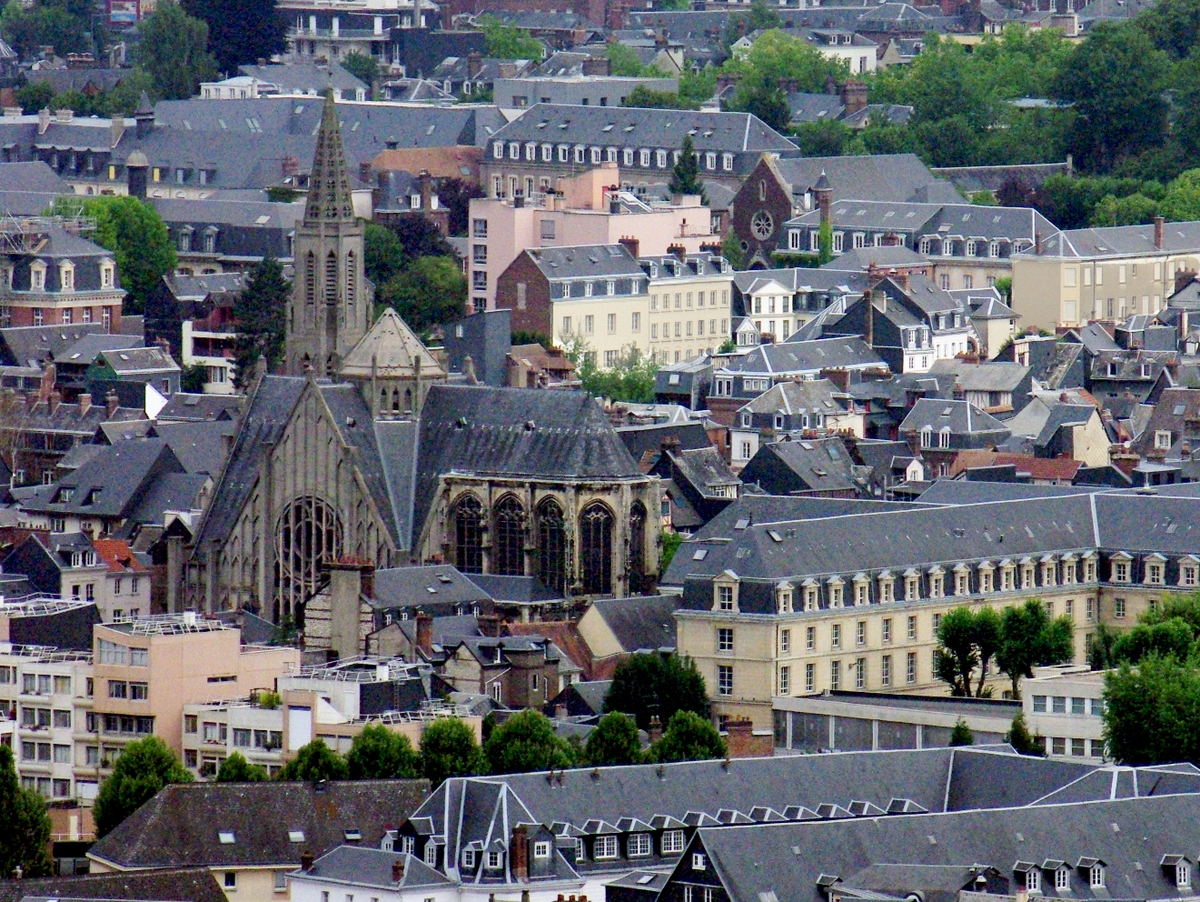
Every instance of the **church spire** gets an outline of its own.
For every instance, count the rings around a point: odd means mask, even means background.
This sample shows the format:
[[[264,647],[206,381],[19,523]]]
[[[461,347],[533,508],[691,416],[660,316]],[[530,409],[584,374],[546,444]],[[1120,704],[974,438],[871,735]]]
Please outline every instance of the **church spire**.
[[[314,225],[324,222],[353,222],[355,218],[337,112],[332,88],[326,93],[320,126],[316,138],[316,144],[304,217],[304,223]]]

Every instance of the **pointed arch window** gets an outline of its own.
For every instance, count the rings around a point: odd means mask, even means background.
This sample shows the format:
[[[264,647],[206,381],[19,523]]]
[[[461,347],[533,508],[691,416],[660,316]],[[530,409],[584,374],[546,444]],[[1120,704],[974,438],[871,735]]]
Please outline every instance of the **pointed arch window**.
[[[646,509],[640,501],[635,501],[630,509],[629,532],[629,548],[630,593],[646,591],[646,561],[645,548],[647,513]]]
[[[454,562],[457,569],[464,573],[483,573],[483,511],[480,502],[472,495],[465,495],[456,503],[453,514]]]
[[[495,525],[495,552],[492,559],[492,572],[499,575],[521,576],[525,574],[524,552],[526,531],[525,520],[525,510],[515,496],[507,495],[497,504],[494,511]]]
[[[544,499],[537,508],[538,552],[537,574],[540,582],[546,587],[560,594],[565,590],[565,530],[562,510],[553,499]]]
[[[338,262],[336,254],[332,250],[326,258],[325,271],[325,303],[329,305],[335,305],[337,301],[338,275]]]
[[[310,250],[306,256],[305,271],[305,298],[307,303],[311,305],[315,303],[316,291],[316,271],[317,267],[314,253]]]
[[[613,515],[606,505],[598,501],[590,504],[584,509],[580,517],[580,535],[583,591],[587,594],[603,595],[612,593],[612,551]]]
[[[346,257],[346,303],[348,309],[353,310],[356,300],[357,279],[356,278],[356,260],[354,252],[350,250]]]

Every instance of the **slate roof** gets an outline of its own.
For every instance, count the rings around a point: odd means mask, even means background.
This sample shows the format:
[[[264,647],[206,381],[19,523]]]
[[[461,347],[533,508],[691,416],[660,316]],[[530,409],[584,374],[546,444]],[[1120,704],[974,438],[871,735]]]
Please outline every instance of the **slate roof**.
[[[375,848],[342,845],[332,849],[314,862],[310,870],[298,872],[296,876],[319,883],[330,882],[398,891],[415,887],[436,888],[451,885],[450,880],[411,854],[390,852]],[[393,877],[393,866],[399,861],[403,869],[401,879],[397,882]]]
[[[1172,868],[1170,874],[1159,864],[1165,854],[1184,855],[1200,841],[1200,799],[1195,795],[1119,799],[1079,805],[1057,805],[871,819],[867,818],[701,829],[691,848],[705,851],[733,902],[760,902],[778,891],[801,902],[820,902],[827,891],[818,881],[826,874],[842,880],[839,891],[852,895],[861,874],[865,887],[900,897],[914,892],[952,899],[958,897],[957,889],[973,888],[974,876],[986,866],[994,867],[1004,881],[1004,894],[1023,860],[1031,870],[1050,858],[1070,862],[1070,893],[1055,892],[1050,877],[1043,877],[1044,894],[1066,898],[1174,898],[1178,893]],[[1076,864],[1083,857],[1104,861],[1106,886],[1095,890]],[[949,879],[943,868],[956,868],[960,879]],[[876,865],[887,862],[895,869],[891,874]]]
[[[1162,250],[1156,249],[1154,243],[1154,224],[1098,228],[1089,228],[1054,232],[1043,239],[1036,253],[1041,256],[1072,258],[1097,258],[1164,253],[1194,252],[1200,245],[1200,222],[1173,222],[1165,224]]]
[[[367,85],[336,62],[322,64],[294,59],[285,64],[242,64],[237,69],[241,75],[252,77],[279,86],[284,94],[321,94],[330,86],[334,87],[340,95],[343,90],[370,90]]]
[[[860,368],[869,367],[888,368],[885,362],[859,336],[838,337],[799,342],[786,342],[759,346],[748,353],[727,363],[720,373],[758,374],[762,373],[779,375],[817,372],[824,368],[851,367]]]
[[[818,439],[784,440],[764,444],[740,473],[744,484],[756,483],[769,494],[784,495],[800,491],[825,492],[857,492],[858,484],[854,478],[853,463],[842,440],[838,436]]]
[[[495,141],[544,141],[595,146],[642,147],[678,149],[685,135],[691,133],[697,151],[733,152],[795,149],[793,143],[750,113],[686,111],[591,106],[585,107],[538,103],[493,135]]]
[[[646,276],[636,259],[623,244],[608,245],[589,245],[562,247],[532,248],[526,251],[549,281],[593,276],[598,277],[631,277],[639,281]]]
[[[684,479],[702,495],[713,498],[724,497],[713,491],[716,487],[736,486],[741,482],[729,467],[721,453],[716,447],[710,446],[705,448],[686,450],[668,450],[668,455],[679,477]]]
[[[429,791],[428,780],[368,780],[364,781],[332,781],[322,786],[308,782],[212,783],[169,785],[91,847],[88,856],[125,868],[205,866],[295,865],[303,849],[319,855],[346,842],[345,830],[360,830],[363,845],[378,847],[387,829],[399,826],[418,807]],[[222,843],[218,832],[233,832],[234,843]],[[291,842],[289,831],[302,831],[303,842]]]
[[[64,514],[108,518],[127,518],[152,481],[161,475],[182,472],[183,467],[163,439],[140,439],[119,442],[97,455],[55,484],[45,487],[38,495],[23,502],[22,507],[28,510],[50,514]]]
[[[445,374],[444,369],[407,325],[392,308],[388,306],[376,320],[371,328],[346,356],[342,366],[342,374],[346,376],[367,377],[377,374],[381,377],[410,374],[414,372],[419,359],[420,374],[432,377]]]
[[[961,197],[950,183],[939,180],[915,154],[882,154],[876,155],[831,157],[781,158],[774,160],[774,164],[784,181],[791,186],[794,198],[798,203],[824,172],[836,202],[848,198],[889,203],[922,202],[961,203]]]
[[[261,380],[245,411],[238,434],[220,481],[214,486],[213,499],[203,519],[197,539],[197,548],[205,541],[225,541],[257,481],[262,442],[277,442],[305,386],[305,378],[267,375]]]
[[[97,332],[85,335],[77,341],[61,350],[54,358],[55,365],[76,365],[81,366],[90,365],[101,352],[141,347],[143,340],[140,336],[113,334]]]
[[[782,269],[745,271],[734,274],[734,283],[738,290],[745,294],[757,293],[764,289],[769,282],[774,282],[792,292],[825,292],[841,295],[861,293],[868,287],[865,272],[843,269],[817,269],[798,267]]]
[[[375,592],[369,603],[377,610],[407,607],[419,607],[433,603],[442,604],[469,604],[491,600],[489,595],[450,564],[380,569],[375,572]]]
[[[952,434],[988,437],[1001,442],[1010,434],[1003,423],[966,401],[924,398],[919,398],[900,425],[901,433],[920,430],[928,426],[936,433],[948,426]]]
[[[815,411],[826,413],[841,413],[845,408],[834,400],[834,385],[827,379],[796,382],[791,381],[779,383],[738,409],[755,413],[772,414],[781,411],[788,415],[804,412]]]
[[[188,473],[201,473],[217,478],[220,474],[228,448],[237,434],[237,422],[230,420],[194,422],[156,422],[153,429],[155,435],[164,439]]]
[[[712,447],[702,421],[690,421],[685,423],[669,423],[618,427],[615,432],[635,460],[641,460],[646,452],[659,452],[663,442],[677,440],[681,449],[687,450]]]
[[[206,866],[144,871],[120,872],[11,880],[0,880],[0,902],[20,902],[31,897],[49,897],[60,899],[122,900],[144,902],[226,902],[226,897],[215,876]]]
[[[626,653],[676,647],[676,626],[673,615],[678,602],[678,596],[657,595],[614,599],[598,599],[592,603],[592,607],[612,632]]]
[[[70,193],[68,185],[44,162],[39,160],[31,162],[14,162],[0,164],[0,209],[9,214],[19,216],[39,216],[52,204],[59,195]]]
[[[174,372],[179,372],[180,368],[170,356],[158,347],[140,347],[102,351],[99,356],[119,377]]]
[[[593,399],[585,393],[572,391],[536,391],[478,386],[432,385],[421,412],[415,487],[414,535],[419,535],[430,510],[440,475],[453,470],[484,475],[534,477],[541,480],[643,478],[636,464]]]
[[[957,201],[948,203],[914,203],[883,202],[872,199],[836,199],[830,208],[834,228],[849,229],[885,229],[909,234],[916,238],[927,235],[939,237],[983,240],[1002,239],[1033,242],[1038,235],[1054,229],[1054,225],[1033,208],[999,207],[982,207]],[[820,211],[814,210],[792,220],[787,224],[811,226],[819,225]]]
[[[972,364],[957,360],[944,359],[935,361],[929,372],[937,374],[953,374],[955,384],[967,391],[1015,391],[1030,373],[1029,368],[1013,362],[993,361],[977,364]]]
[[[39,366],[45,359],[54,359],[66,349],[87,335],[105,333],[103,323],[49,326],[9,327],[0,329],[0,361],[7,365],[28,366]]]

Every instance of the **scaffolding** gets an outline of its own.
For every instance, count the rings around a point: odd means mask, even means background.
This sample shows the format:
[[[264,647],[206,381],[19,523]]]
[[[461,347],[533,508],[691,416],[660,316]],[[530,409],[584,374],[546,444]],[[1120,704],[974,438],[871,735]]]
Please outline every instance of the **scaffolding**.
[[[0,214],[0,251],[9,254],[25,254],[35,252],[44,241],[51,229],[58,229],[77,235],[94,232],[97,227],[96,218],[79,214],[80,215],[28,216],[16,216],[10,213]]]

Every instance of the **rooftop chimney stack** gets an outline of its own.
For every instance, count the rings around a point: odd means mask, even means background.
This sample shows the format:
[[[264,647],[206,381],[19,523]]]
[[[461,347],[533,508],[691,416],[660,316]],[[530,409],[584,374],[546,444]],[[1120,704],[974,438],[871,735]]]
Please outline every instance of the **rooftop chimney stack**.
[[[513,876],[516,881],[527,884],[529,878],[528,848],[527,831],[526,825],[519,824],[512,829],[511,841],[509,850]]]
[[[403,880],[405,869],[404,857],[397,857],[392,864],[392,878],[393,882],[398,884]]]
[[[428,658],[432,654],[433,618],[431,614],[424,612],[419,612],[416,618],[416,645],[418,650]]]
[[[105,395],[106,415],[106,419],[111,419],[115,414],[119,406],[119,399],[115,391],[110,391]]]
[[[1154,232],[1154,246],[1158,251],[1163,249],[1165,234],[1165,221],[1164,217],[1160,215],[1156,215],[1153,220]]]
[[[300,859],[300,866],[302,871],[310,871],[313,865],[314,859],[313,853],[306,848],[302,853]]]

